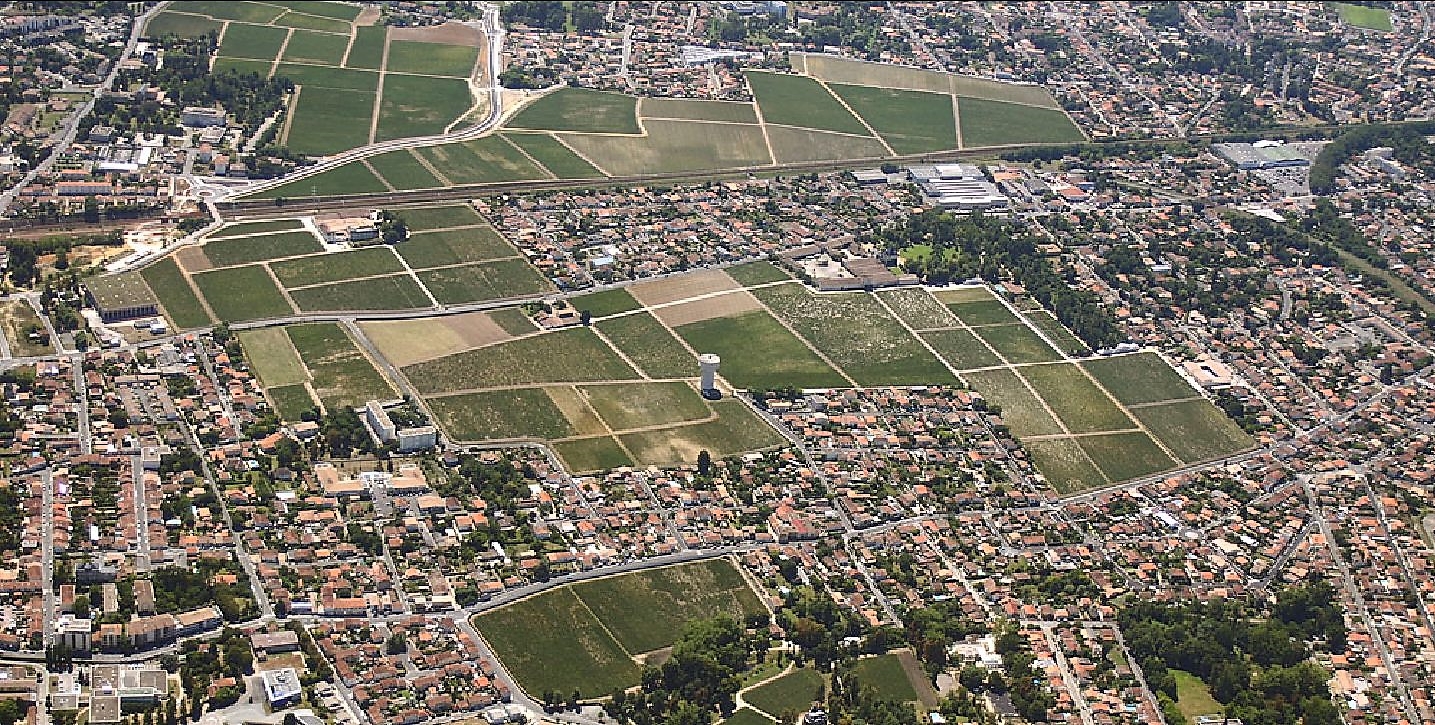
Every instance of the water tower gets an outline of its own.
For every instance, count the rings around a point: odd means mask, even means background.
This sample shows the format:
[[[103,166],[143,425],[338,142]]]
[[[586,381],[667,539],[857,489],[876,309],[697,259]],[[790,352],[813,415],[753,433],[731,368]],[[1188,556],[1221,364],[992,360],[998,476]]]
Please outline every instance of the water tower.
[[[704,397],[710,399],[717,399],[721,398],[721,392],[716,388],[715,379],[720,363],[720,358],[717,354],[709,354],[698,355],[701,374],[701,392]]]

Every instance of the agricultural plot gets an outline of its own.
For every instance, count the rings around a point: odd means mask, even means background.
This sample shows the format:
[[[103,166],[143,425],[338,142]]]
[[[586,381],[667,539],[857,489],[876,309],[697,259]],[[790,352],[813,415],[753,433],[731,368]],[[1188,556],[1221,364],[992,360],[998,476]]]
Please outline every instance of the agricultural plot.
[[[1200,399],[1135,408],[1132,413],[1146,429],[1186,464],[1224,456],[1250,447],[1252,439],[1219,409],[1206,400]]]
[[[563,382],[572,383],[635,379],[638,375],[589,329],[579,327],[531,336],[500,344],[468,351],[403,368],[404,373],[420,392],[428,394],[494,387]]]
[[[791,276],[787,272],[770,262],[764,261],[754,261],[731,267],[724,270],[727,275],[744,287],[751,287],[776,282],[790,280]]]
[[[348,36],[308,30],[294,30],[284,51],[282,60],[289,63],[302,63],[338,67],[348,44]]]
[[[360,323],[365,335],[378,349],[385,358],[396,365],[403,366],[460,352],[472,348],[506,341],[513,335],[494,319],[509,309],[491,313],[473,312],[464,314],[391,321],[379,321]],[[526,332],[531,332],[535,329],[530,323]]]
[[[586,697],[601,696],[639,684],[639,668],[570,587],[562,587],[474,617],[474,625],[493,648],[500,661],[514,676],[524,690],[531,693],[553,692],[568,693],[576,691]],[[561,661],[562,667],[552,666]]]
[[[833,84],[829,87],[874,129],[897,154],[916,154],[957,148],[956,125],[953,100],[950,94]]]
[[[1062,110],[962,96],[957,100],[962,139],[965,147],[1036,143],[1068,143],[1085,141],[1085,136]]]
[[[646,137],[581,134],[561,134],[562,140],[610,175],[625,176],[652,173],[767,166],[772,163],[760,125],[720,124],[692,121],[653,121],[645,121]]]
[[[382,65],[384,48],[387,35],[387,26],[365,26],[357,28],[354,40],[350,47],[344,67],[374,70],[379,70]]]
[[[359,16],[361,8],[355,5],[332,2],[325,2],[318,0],[269,0],[267,4],[291,9],[295,12],[346,21],[352,21]]]
[[[416,189],[439,188],[445,185],[418,161],[411,151],[403,149],[368,158],[367,163],[388,185],[396,189]]]
[[[749,707],[744,707],[738,709],[729,717],[722,721],[722,725],[771,725],[774,721],[766,716]]]
[[[470,206],[466,204],[400,209],[394,212],[402,218],[411,233],[418,232],[472,226],[484,223],[482,217]]]
[[[780,717],[786,714],[799,714],[805,712],[812,706],[825,682],[823,675],[811,668],[800,668],[760,686],[744,692],[743,696],[745,701],[767,713]]]
[[[645,119],[702,120],[753,124],[758,122],[754,104],[746,102],[715,101],[666,98],[643,98],[639,107],[639,114]]]
[[[274,21],[277,25],[324,32],[332,34],[345,34],[349,32],[351,25],[346,22],[321,16],[292,13],[282,15]]]
[[[754,292],[770,309],[861,385],[953,384],[957,379],[885,310],[876,299],[866,293],[814,294],[804,286],[794,284],[759,289]]]
[[[620,385],[592,385],[579,387],[589,404],[611,431],[619,431],[702,420],[711,416],[712,411],[693,387],[684,381],[661,383],[627,383]]]
[[[310,256],[273,263],[271,268],[277,278],[287,288],[336,282],[366,277],[397,273],[403,271],[403,266],[388,246],[381,245],[352,251]]]
[[[1065,494],[1102,486],[1111,483],[1090,458],[1075,438],[1056,438],[1030,441],[1022,443],[1035,466],[1058,493]]]
[[[880,656],[859,658],[853,665],[853,675],[862,686],[874,688],[878,698],[900,702],[916,701],[919,697],[896,654],[885,654]]]
[[[1153,353],[1143,353],[1090,360],[1081,363],[1117,400],[1127,405],[1134,405],[1193,398],[1200,394],[1159,356]]]
[[[780,126],[769,126],[766,132],[771,142],[776,163],[794,163],[831,160],[854,159],[879,159],[890,154],[879,140],[871,137],[826,132]]]
[[[960,323],[949,309],[934,298],[926,290],[915,288],[900,288],[880,291],[876,295],[904,322],[914,330],[921,331],[954,327]]]
[[[1061,360],[1060,354],[1049,345],[1027,325],[1026,324],[991,325],[973,328],[974,332],[990,345],[993,349],[1009,362],[1015,364],[1049,362]]]
[[[763,613],[765,609],[733,565],[725,560],[709,560],[692,564],[654,569],[580,583],[574,586],[574,591],[612,634],[621,646],[631,654],[639,654],[671,646],[688,622],[727,614],[741,622],[747,615]]]
[[[270,61],[216,57],[211,70],[215,74],[230,72],[240,75],[254,74],[260,76],[268,76],[272,64]]]
[[[472,75],[478,56],[478,48],[473,46],[452,45],[402,40],[391,40],[389,44],[389,55],[386,69],[392,73],[406,73],[443,76],[465,79]]]
[[[1171,468],[1177,465],[1146,433],[1121,433],[1085,436],[1075,439],[1104,475],[1112,481],[1124,481]]]
[[[1019,373],[1031,386],[1068,430],[1074,433],[1083,433],[1135,429],[1135,425],[1104,391],[1095,384],[1075,364],[1057,364],[1028,366],[1020,369]]]
[[[212,321],[186,277],[172,257],[166,257],[142,269],[140,273],[146,284],[155,294],[164,312],[176,329],[190,329],[209,325]]]
[[[476,392],[430,399],[426,401],[436,420],[449,437],[457,441],[475,441],[521,439],[543,439],[550,440],[568,437],[577,433],[548,394],[541,387],[509,390]]]
[[[294,312],[263,265],[250,265],[197,273],[192,278],[219,321],[234,322],[289,316]]]
[[[970,331],[962,329],[951,329],[918,333],[943,358],[959,370],[966,371],[1002,365],[1001,359],[985,344]]]
[[[271,61],[276,57],[289,33],[288,29],[265,25],[253,25],[242,23],[230,23],[226,29],[217,54],[222,57],[253,59]]]
[[[221,24],[209,18],[191,14],[168,11],[163,11],[151,19],[146,28],[145,35],[152,38],[161,38],[172,35],[184,38],[196,38],[210,33],[217,34],[221,28]]]
[[[411,233],[410,238],[395,246],[398,253],[412,268],[421,269],[516,257],[517,251],[490,227],[484,225],[461,229],[451,229]]]
[[[239,332],[237,336],[245,352],[245,356],[266,388],[301,385],[309,380],[309,374],[283,327],[267,327],[258,329]]]
[[[1063,433],[1059,424],[1046,409],[1041,400],[1030,391],[1016,373],[1008,369],[998,369],[964,374],[969,383],[990,403],[999,406],[1003,421],[1013,434],[1021,438],[1032,436],[1058,435]]]
[[[349,163],[310,177],[273,188],[257,194],[255,198],[281,198],[291,196],[314,196],[344,194],[373,193],[388,191],[388,187],[379,179],[362,163]]]
[[[467,81],[455,78],[437,78],[391,74],[384,77],[375,142],[417,136],[429,136],[441,134],[448,125],[468,111],[473,104]],[[454,46],[434,46],[440,48]]]
[[[332,411],[340,408],[361,406],[369,400],[388,400],[399,396],[392,385],[384,378],[343,329],[331,322],[290,326],[284,329],[310,373],[312,386],[327,410]]]
[[[542,170],[519,151],[498,136],[490,136],[468,142],[449,144],[418,149],[417,153],[442,173],[454,184],[474,184],[527,179],[547,178]]]
[[[288,292],[296,306],[303,312],[380,310],[400,310],[426,308],[433,305],[432,301],[410,274],[397,274],[385,277],[378,277],[293,289]]]
[[[483,300],[508,299],[535,295],[552,290],[550,282],[523,259],[506,259],[491,262],[420,271],[416,275],[440,305],[461,304]]]
[[[207,241],[202,248],[205,257],[216,266],[222,267],[246,264],[293,256],[317,253],[324,250],[316,237],[308,231],[292,231],[245,237],[231,237],[216,241]]]
[[[266,388],[266,392],[277,414],[282,421],[289,422],[299,422],[305,413],[316,408],[316,403],[305,385],[299,384],[289,386]]]
[[[531,103],[510,120],[506,127],[539,130],[599,133],[639,134],[641,130],[638,125],[636,111],[637,99],[628,95],[578,88],[562,88]]]
[[[488,316],[498,327],[510,335],[518,336],[534,332],[537,328],[536,324],[522,309],[510,307],[493,311]]]
[[[799,388],[826,388],[847,386],[846,380],[765,311],[758,310],[731,317],[719,317],[678,327],[675,331],[698,353],[718,353],[722,359],[720,375],[736,387],[747,389],[772,389],[790,385]]]
[[[724,400],[710,403],[717,418],[712,421],[621,435],[620,440],[633,455],[639,465],[694,465],[702,450],[708,450],[712,456],[720,458],[745,452],[786,445],[787,441],[757,417],[741,402],[734,400]]]
[[[228,20],[262,24],[271,22],[282,14],[283,10],[266,3],[252,2],[224,2],[209,0],[202,0],[193,2],[186,2],[180,5],[186,12],[207,15],[218,20]]]
[[[501,134],[508,141],[518,147],[549,171],[555,178],[568,179],[598,178],[604,176],[597,169],[560,142],[552,134],[532,133]]]
[[[1085,343],[1078,338],[1049,312],[1044,309],[1032,312],[1026,312],[1022,315],[1032,326],[1043,333],[1064,355],[1075,356],[1085,353],[1088,349]]]
[[[633,297],[648,307],[741,289],[739,285],[730,277],[721,270],[707,269],[676,276],[657,279],[640,282],[627,288]]]
[[[986,299],[979,298],[968,301],[948,303],[948,307],[964,324],[969,326],[1002,325],[1020,323],[1019,318],[1014,314],[1001,302],[982,289],[980,292]]]
[[[601,318],[616,314],[640,309],[642,305],[625,289],[618,288],[570,298],[569,302],[573,307],[581,312],[587,312],[595,318]]]
[[[868,130],[821,83],[809,77],[769,72],[749,71],[744,73],[765,123],[867,136]]]
[[[647,376],[655,378],[669,378],[690,377],[697,373],[696,359],[672,333],[649,314],[645,312],[610,319],[596,323],[596,328],[619,350],[637,365]]]
[[[228,224],[207,236],[208,240],[236,237],[272,232],[297,230],[302,228],[302,222],[296,219],[283,219],[279,220]]]
[[[598,436],[589,438],[578,438],[554,443],[552,447],[568,469],[577,473],[608,470],[633,465],[632,460],[612,436]]]
[[[376,93],[362,91],[312,86],[304,86],[299,92],[285,141],[287,146],[295,152],[312,155],[329,155],[365,144],[369,138],[369,124],[357,120],[371,117]],[[329,193],[352,193],[358,191],[385,191],[385,187],[375,179],[372,188],[347,189],[343,187],[332,189]],[[335,173],[351,167],[363,168],[361,164],[351,164],[325,173]],[[317,176],[296,183],[305,184],[317,184]]]

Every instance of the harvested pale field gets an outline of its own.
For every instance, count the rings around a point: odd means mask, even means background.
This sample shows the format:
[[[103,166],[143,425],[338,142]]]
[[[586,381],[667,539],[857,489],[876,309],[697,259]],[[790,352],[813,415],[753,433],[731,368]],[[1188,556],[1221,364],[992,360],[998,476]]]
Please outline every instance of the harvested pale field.
[[[629,293],[645,306],[653,306],[713,293],[739,289],[742,287],[721,270],[704,270],[695,273],[638,283],[628,288]]]
[[[574,386],[554,386],[543,388],[549,397],[572,426],[578,436],[607,435],[611,432],[588,404],[581,393]]]
[[[477,47],[481,45],[482,37],[477,28],[457,22],[448,22],[442,25],[417,27],[390,27],[388,32],[390,40],[411,41]]]
[[[176,260],[185,271],[195,273],[211,269],[215,266],[204,253],[201,246],[189,246],[180,250],[175,254]]]
[[[932,294],[940,301],[945,304],[958,304],[962,303],[991,301],[995,299],[991,292],[984,287],[960,287],[958,288],[933,290]]]
[[[818,54],[792,53],[794,62],[801,57],[805,62],[804,71],[809,75],[827,82],[901,89],[943,92],[949,92],[949,81],[945,75],[937,72],[892,65],[851,60]]]
[[[372,322],[360,323],[364,332],[390,362],[401,367],[474,348],[506,341],[512,337],[486,313],[474,312],[446,317],[387,322]]]
[[[680,326],[716,318],[735,316],[747,312],[763,309],[762,305],[750,292],[738,291],[732,293],[706,299],[683,303],[651,310],[653,314],[670,327]]]

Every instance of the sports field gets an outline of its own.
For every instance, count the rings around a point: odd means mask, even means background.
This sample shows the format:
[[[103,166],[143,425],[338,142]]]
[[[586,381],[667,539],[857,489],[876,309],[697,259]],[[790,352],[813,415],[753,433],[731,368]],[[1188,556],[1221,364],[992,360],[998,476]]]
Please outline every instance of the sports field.
[[[1352,26],[1385,32],[1390,32],[1392,28],[1389,9],[1358,4],[1337,2],[1333,3],[1342,21]]]
[[[762,611],[762,607],[733,565],[723,559],[620,575],[562,587],[477,615],[472,621],[504,665],[531,696],[554,690],[566,696],[576,690],[586,697],[602,696],[638,684],[639,668],[633,656],[673,645],[687,621],[727,614],[738,618]]]

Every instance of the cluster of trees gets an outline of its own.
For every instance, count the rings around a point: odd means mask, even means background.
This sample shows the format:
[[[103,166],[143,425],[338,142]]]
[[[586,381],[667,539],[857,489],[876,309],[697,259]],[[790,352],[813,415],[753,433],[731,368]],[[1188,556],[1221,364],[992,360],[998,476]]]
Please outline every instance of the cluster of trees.
[[[536,29],[561,32],[567,29],[570,18],[574,29],[581,33],[591,33],[603,30],[605,14],[603,7],[597,2],[579,2],[567,3],[554,0],[524,0],[517,2],[505,3],[501,12],[501,17],[505,24],[520,24]]]
[[[409,231],[405,219],[387,210],[383,210],[378,213],[378,220],[377,224],[380,236],[380,241],[384,244],[393,245],[406,240],[409,236]]]
[[[1015,708],[1020,716],[1031,722],[1046,722],[1048,710],[1055,705],[1055,699],[1051,692],[1043,685],[1045,681],[1044,674],[1033,665],[1035,658],[1024,638],[1017,627],[1009,624],[1002,627],[995,638],[995,650],[1002,658],[1006,675],[1004,684]]]
[[[0,488],[0,551],[18,551],[20,534],[23,528],[24,513],[19,494],[11,487]]]
[[[1036,239],[1028,230],[1012,222],[978,214],[960,218],[934,209],[909,216],[905,222],[881,230],[878,235],[883,245],[891,251],[920,249],[929,250],[927,254],[910,256],[901,263],[904,270],[919,275],[929,283],[938,285],[975,277],[994,283],[1009,278],[1024,287],[1027,293],[1051,311],[1086,344],[1094,349],[1111,346],[1125,339],[1116,322],[1094,293],[1074,288],[1075,272],[1067,268],[1058,273],[1037,248]]]
[[[608,714],[622,722],[631,722],[637,725],[709,725],[713,711],[729,716],[734,710],[736,693],[740,688],[740,675],[767,650],[769,643],[763,629],[767,618],[760,616],[748,623],[756,628],[756,634],[749,635],[743,623],[729,615],[689,622],[673,647],[671,656],[659,667],[646,667],[642,674],[642,690],[634,695],[616,691],[604,706]],[[544,699],[551,704],[562,699],[558,693],[548,693]]]
[[[1174,604],[1136,602],[1121,611],[1120,620],[1129,648],[1164,705],[1176,697],[1175,669],[1198,677],[1209,686],[1213,698],[1225,706],[1226,715],[1254,723],[1320,725],[1340,723],[1339,714],[1329,699],[1328,673],[1312,661],[1305,640],[1320,639],[1331,653],[1345,651],[1346,630],[1332,587],[1323,581],[1282,591],[1268,616],[1263,617],[1236,601]],[[1174,722],[1185,722],[1174,708],[1167,706],[1168,717],[1175,712]]]
[[[950,646],[965,639],[970,635],[986,633],[987,629],[982,623],[974,621],[965,616],[958,602],[954,601],[935,602],[930,606],[911,611],[905,618],[904,632],[907,642],[911,644],[928,671],[934,674],[945,669],[949,663],[947,654]]]
[[[504,70],[499,76],[499,82],[504,88],[519,89],[533,89],[546,88],[557,82],[558,76],[556,69],[545,66],[529,68],[514,65]]]
[[[202,714],[209,687],[216,680],[231,676],[242,683],[244,676],[253,673],[253,654],[247,637],[237,629],[225,628],[218,639],[209,641],[189,640],[182,645],[182,663],[179,668],[180,680],[190,707],[190,719],[198,720]],[[235,703],[244,692],[244,686],[221,687],[208,700],[211,709],[224,707]]]
[[[154,570],[151,574],[155,595],[155,606],[157,612],[178,612],[192,610],[211,603],[218,606],[225,620],[232,622],[242,621],[253,613],[255,605],[244,587],[239,584],[215,583],[216,574],[235,573],[233,563],[211,559],[203,559],[196,562],[194,570],[175,567],[165,567]]]
[[[1431,158],[1430,146],[1424,142],[1424,136],[1435,132],[1435,122],[1415,122],[1397,126],[1379,125],[1365,125],[1353,127],[1342,132],[1323,148],[1312,163],[1309,178],[1310,190],[1316,194],[1328,194],[1334,191],[1338,167],[1356,154],[1375,147],[1388,146],[1394,149],[1395,158],[1405,164],[1413,166],[1424,166]]]

